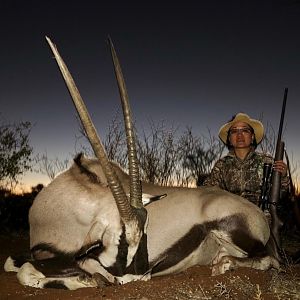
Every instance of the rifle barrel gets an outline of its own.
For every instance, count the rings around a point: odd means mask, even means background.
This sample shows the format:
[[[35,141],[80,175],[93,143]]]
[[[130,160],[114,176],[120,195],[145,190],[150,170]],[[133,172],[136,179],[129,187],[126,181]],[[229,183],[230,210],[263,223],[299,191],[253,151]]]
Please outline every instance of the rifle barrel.
[[[284,119],[285,113],[286,104],[288,92],[288,88],[285,88],[284,92],[284,96],[283,100],[282,109],[281,113],[280,122],[278,133],[278,137],[277,142],[281,140],[282,135],[282,131]]]

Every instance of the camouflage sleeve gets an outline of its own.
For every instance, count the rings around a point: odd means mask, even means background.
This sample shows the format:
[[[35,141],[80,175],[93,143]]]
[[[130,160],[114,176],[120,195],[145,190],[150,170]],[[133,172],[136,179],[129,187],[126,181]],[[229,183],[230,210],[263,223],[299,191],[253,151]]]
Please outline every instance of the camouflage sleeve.
[[[223,162],[222,160],[218,160],[215,164],[210,174],[205,180],[203,184],[205,186],[219,186],[220,188],[224,188],[223,185],[223,175],[222,177]]]

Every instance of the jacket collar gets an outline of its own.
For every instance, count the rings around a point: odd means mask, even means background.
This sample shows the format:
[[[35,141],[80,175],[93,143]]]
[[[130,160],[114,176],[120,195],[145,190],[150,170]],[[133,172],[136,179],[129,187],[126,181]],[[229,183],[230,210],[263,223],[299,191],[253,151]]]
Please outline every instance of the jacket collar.
[[[236,153],[232,150],[230,150],[226,156],[230,157],[239,161],[239,162],[243,162],[248,160],[252,158],[256,154],[255,150],[250,150],[250,151],[247,155],[244,160],[239,159],[235,154]]]

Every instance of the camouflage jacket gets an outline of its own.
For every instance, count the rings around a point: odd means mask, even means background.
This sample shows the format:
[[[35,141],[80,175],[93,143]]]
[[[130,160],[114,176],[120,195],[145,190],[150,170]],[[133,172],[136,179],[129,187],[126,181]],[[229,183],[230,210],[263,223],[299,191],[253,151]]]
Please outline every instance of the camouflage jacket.
[[[264,163],[272,163],[273,159],[271,156],[253,151],[252,150],[244,160],[237,158],[234,153],[230,152],[224,157],[217,161],[207,179],[204,181],[203,185],[210,186],[217,186],[228,191],[241,196],[258,205],[259,202],[263,177],[263,169]],[[287,191],[289,186],[289,180],[287,176],[283,176],[282,179],[282,184],[281,188],[283,192]]]

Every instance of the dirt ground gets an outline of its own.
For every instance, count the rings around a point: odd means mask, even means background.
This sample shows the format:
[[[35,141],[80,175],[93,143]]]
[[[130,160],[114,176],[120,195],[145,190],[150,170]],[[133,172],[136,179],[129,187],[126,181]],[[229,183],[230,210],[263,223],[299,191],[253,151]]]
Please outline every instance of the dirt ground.
[[[300,265],[293,265],[288,262],[281,273],[273,270],[265,271],[259,271],[251,269],[243,268],[215,277],[210,276],[211,271],[209,267],[197,266],[179,274],[155,278],[147,282],[133,282],[120,286],[110,286],[103,288],[87,288],[74,291],[47,289],[42,290],[28,287],[21,286],[17,280],[15,273],[5,273],[2,266],[0,272],[0,299],[55,299],[96,299],[100,300],[133,299],[145,300],[156,299],[242,299],[300,299]],[[5,234],[0,235],[0,262],[3,265],[7,257],[12,254],[21,253],[29,248],[29,240],[27,234]],[[300,244],[292,242],[286,241],[284,245],[288,247],[290,251],[296,251]]]

